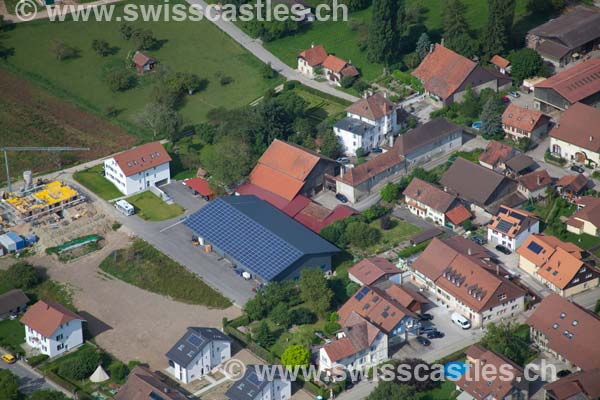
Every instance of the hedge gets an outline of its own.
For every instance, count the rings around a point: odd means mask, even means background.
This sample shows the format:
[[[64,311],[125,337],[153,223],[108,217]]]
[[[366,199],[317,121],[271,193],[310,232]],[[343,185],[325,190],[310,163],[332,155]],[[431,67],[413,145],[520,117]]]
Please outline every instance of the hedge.
[[[33,356],[27,359],[27,362],[30,366],[35,367],[41,364],[49,358],[48,356],[44,354],[40,354],[40,355]]]
[[[416,245],[405,248],[396,253],[401,258],[407,258],[417,253],[422,251],[428,246],[431,241],[431,239]]]

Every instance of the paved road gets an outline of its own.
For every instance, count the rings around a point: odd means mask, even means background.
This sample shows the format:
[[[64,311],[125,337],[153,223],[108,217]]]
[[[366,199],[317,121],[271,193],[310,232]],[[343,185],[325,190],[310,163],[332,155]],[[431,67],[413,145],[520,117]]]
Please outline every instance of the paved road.
[[[31,395],[34,391],[41,390],[52,390],[63,391],[60,387],[46,380],[40,375],[29,368],[31,367],[26,366],[20,361],[14,364],[8,365],[5,363],[0,363],[0,369],[7,369],[17,376],[19,381],[19,390],[26,395]]]
[[[296,80],[307,86],[311,87],[325,93],[353,102],[360,100],[357,97],[337,89],[324,82],[318,82],[308,78],[286,64],[263,47],[261,41],[250,37],[240,29],[233,23],[217,17],[215,9],[210,7],[210,13],[211,18],[207,18],[220,29],[266,64],[270,63],[273,68],[288,80]],[[203,10],[207,10],[207,3],[202,0],[186,0],[188,4],[200,6]],[[310,43],[305,43],[308,48]]]

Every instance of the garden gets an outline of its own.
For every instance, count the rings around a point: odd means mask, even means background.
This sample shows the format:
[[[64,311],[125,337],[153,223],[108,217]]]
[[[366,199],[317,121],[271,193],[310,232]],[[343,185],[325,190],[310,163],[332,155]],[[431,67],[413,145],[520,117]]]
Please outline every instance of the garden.
[[[103,174],[103,165],[101,164],[85,170],[75,172],[73,176],[76,181],[103,199],[108,201],[109,200],[124,196],[123,195],[114,184],[106,179]]]
[[[127,198],[126,200],[135,207],[135,213],[143,219],[151,221],[162,221],[177,217],[185,211],[183,207],[175,203],[171,204],[168,204],[152,192],[148,190]]]

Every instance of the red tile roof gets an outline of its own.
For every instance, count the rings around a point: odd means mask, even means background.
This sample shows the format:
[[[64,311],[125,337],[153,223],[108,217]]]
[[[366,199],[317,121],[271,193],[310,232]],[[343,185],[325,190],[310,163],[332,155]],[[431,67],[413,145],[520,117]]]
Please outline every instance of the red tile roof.
[[[512,103],[511,102],[502,115],[502,123],[509,126],[522,130],[525,132],[530,133],[537,129],[540,123],[548,123],[549,118],[540,112],[522,107],[520,107]]]
[[[403,193],[406,197],[417,201],[439,212],[444,213],[452,206],[456,199],[456,197],[446,192],[430,183],[417,178],[413,178]]]
[[[132,62],[133,61],[135,65],[142,67],[146,65],[147,63],[155,61],[154,60],[154,59],[147,55],[141,52],[137,51],[136,52],[132,58]]]
[[[351,65],[347,65],[340,73],[342,77],[350,76],[355,77],[359,76],[359,72],[355,66]]]
[[[580,371],[557,380],[544,386],[547,393],[551,393],[553,399],[558,400],[570,400],[574,399],[591,400],[600,398],[600,369],[593,369],[588,371]],[[584,397],[579,397],[578,395],[582,395]]]
[[[333,55],[328,55],[322,63],[323,67],[333,71],[337,73],[341,73],[341,71],[348,65],[347,61]]]
[[[315,232],[318,233],[325,227],[336,221],[346,218],[352,215],[358,214],[358,212],[350,207],[343,205],[336,206],[333,211],[326,208],[313,202],[311,202],[295,215],[294,219]]]
[[[535,85],[535,88],[549,88],[554,90],[570,102],[575,103],[585,99],[590,96],[600,92],[600,58],[594,58],[567,69]]]
[[[479,160],[480,163],[484,163],[491,166],[495,168],[500,164],[504,163],[517,154],[517,150],[511,146],[497,141],[492,140],[488,144],[484,152],[480,155]]]
[[[210,187],[209,183],[203,178],[198,177],[196,178],[191,178],[183,180],[183,184],[189,187],[193,190],[201,195],[210,197],[214,196],[214,193]]]
[[[140,366],[136,366],[129,375],[127,381],[119,390],[115,397],[115,400],[153,400],[160,398],[167,400],[187,400],[187,397],[176,389],[168,385],[166,381],[145,367]]]
[[[342,360],[368,348],[373,344],[380,332],[378,328],[353,311],[344,323],[344,337],[322,346],[332,362],[337,362]]]
[[[537,217],[533,214],[524,210],[508,207],[504,205],[501,205],[498,214],[492,217],[492,219],[487,228],[493,230],[509,237],[514,238],[523,232],[530,229],[533,225],[539,221]],[[504,224],[508,223],[508,230],[504,230],[499,228],[504,221]]]
[[[550,136],[574,145],[597,153],[600,152],[600,132],[598,128],[600,125],[600,109],[595,108],[581,103],[575,103],[564,112],[559,122],[550,132]]]
[[[396,147],[364,163],[352,168],[341,176],[335,178],[354,187],[359,185],[395,166],[403,162],[404,158],[398,154]]]
[[[394,264],[387,260],[382,258],[368,258],[362,260],[349,269],[348,273],[360,281],[362,285],[371,285],[386,275],[391,274],[398,274],[400,271]]]
[[[446,212],[446,216],[451,223],[455,225],[458,225],[472,217],[472,215],[468,209],[461,203],[457,205],[457,206]]]
[[[372,121],[376,121],[384,116],[389,115],[396,109],[396,105],[380,93],[376,93],[354,103],[345,109],[347,112],[366,118]]]
[[[588,185],[589,181],[583,174],[578,174],[576,175],[566,175],[562,177],[556,182],[555,186],[561,187],[565,190],[569,191],[573,193],[578,193]]]
[[[125,176],[131,176],[171,161],[171,158],[163,146],[159,141],[155,141],[131,149],[118,154],[113,157]]]
[[[589,196],[585,196],[578,201],[580,209],[574,213],[568,221],[568,225],[571,225],[579,228],[583,226],[583,221],[587,221],[598,228],[600,228],[600,199],[595,197]]]
[[[476,63],[438,44],[436,44],[433,52],[427,55],[421,64],[411,73],[416,77],[422,81],[426,90],[435,94],[445,100],[451,96],[457,91],[473,70],[477,67]]]
[[[534,264],[539,268],[547,261],[554,252],[556,248],[561,248],[577,258],[581,258],[582,249],[570,242],[564,242],[557,238],[556,237],[542,234],[532,234],[527,238],[517,250],[517,253]],[[541,248],[537,253],[531,250],[528,246],[533,242],[540,246]]]
[[[86,320],[60,304],[49,301],[40,300],[29,308],[22,318],[21,323],[33,329],[47,338],[51,337],[61,325],[65,324],[73,320],[79,320],[84,321]]]
[[[309,66],[313,67],[322,64],[327,57],[327,53],[323,45],[319,44],[301,52],[298,57],[305,59]]]
[[[491,60],[490,62],[500,68],[505,69],[509,67],[511,63],[506,59],[502,57],[499,55],[494,55]]]
[[[518,182],[526,188],[531,191],[535,191],[541,188],[551,185],[552,179],[547,171],[543,169],[537,170],[522,176],[518,178]]]

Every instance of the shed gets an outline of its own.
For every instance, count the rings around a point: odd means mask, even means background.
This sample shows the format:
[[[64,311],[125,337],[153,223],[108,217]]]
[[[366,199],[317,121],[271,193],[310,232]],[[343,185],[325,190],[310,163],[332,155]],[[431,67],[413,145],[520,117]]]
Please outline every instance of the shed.
[[[12,252],[20,250],[25,248],[25,242],[22,237],[17,234],[13,232],[9,232],[0,236],[0,245],[5,248],[8,252]]]
[[[133,62],[138,72],[141,74],[152,71],[157,63],[157,61],[151,57],[137,50],[132,59],[132,63]]]
[[[182,183],[192,189],[195,194],[199,194],[203,198],[208,201],[214,199],[214,193],[210,187],[209,183],[204,178],[200,177],[185,179]]]

